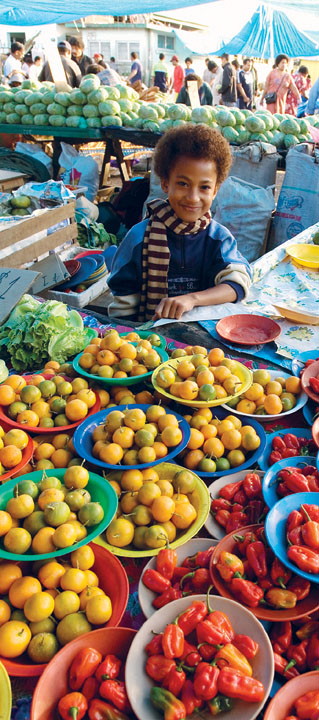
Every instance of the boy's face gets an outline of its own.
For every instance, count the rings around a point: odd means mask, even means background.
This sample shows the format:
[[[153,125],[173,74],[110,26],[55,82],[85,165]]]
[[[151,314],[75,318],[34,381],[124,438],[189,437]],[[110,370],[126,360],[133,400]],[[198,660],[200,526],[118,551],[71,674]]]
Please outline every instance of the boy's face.
[[[171,171],[168,179],[161,179],[161,188],[167,193],[170,204],[176,214],[182,221],[187,223],[194,222],[210,210],[211,205],[217,191],[217,171],[215,162],[199,158],[180,156],[171,170]]]

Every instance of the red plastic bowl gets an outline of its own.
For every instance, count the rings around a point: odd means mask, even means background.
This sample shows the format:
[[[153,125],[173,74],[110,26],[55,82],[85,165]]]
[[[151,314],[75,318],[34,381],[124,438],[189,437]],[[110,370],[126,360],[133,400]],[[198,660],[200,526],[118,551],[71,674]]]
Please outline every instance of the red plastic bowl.
[[[73,259],[64,262],[64,264],[70,276],[71,277],[72,277],[80,270],[81,266],[79,260]]]
[[[301,376],[301,384],[302,388],[307,395],[313,400],[317,403],[319,403],[319,394],[315,393],[311,388],[309,384],[310,377],[316,377],[319,373],[319,361],[315,361],[317,362],[312,363],[302,371]]]
[[[100,409],[101,404],[99,396],[97,394],[95,404],[89,411],[85,418],[66,426],[55,426],[50,428],[42,427],[27,427],[28,432],[36,434],[50,434],[54,433],[67,432],[79,426],[82,421],[91,415],[97,413]],[[11,427],[26,430],[26,426],[11,419],[5,414],[5,407],[0,404],[0,423],[4,422]],[[45,379],[52,379],[52,376],[44,373],[41,373]],[[33,375],[23,375],[28,385],[28,381]],[[67,377],[63,376],[67,379]]]
[[[94,631],[94,633],[100,632],[106,628],[114,628],[118,626],[122,618],[126,608],[129,592],[129,585],[127,575],[125,570],[118,558],[106,549],[93,543],[88,543],[95,555],[95,562],[92,569],[99,577],[99,585],[104,592],[110,597],[112,604],[112,616],[104,628]],[[15,659],[7,659],[0,656],[0,660],[5,667],[10,676],[23,677],[36,677],[42,674],[48,664],[30,664],[27,654]],[[64,652],[75,642],[81,641],[84,636],[81,636],[74,641],[63,648],[50,662],[50,666],[54,663],[60,652]],[[86,642],[83,646],[87,646],[91,645],[91,633],[85,634]]]
[[[17,464],[17,465],[1,475],[0,476],[0,483],[15,477],[17,473],[25,467],[31,459],[34,451],[34,447],[32,439],[28,436],[28,443],[26,447],[22,451],[22,457],[21,462]],[[4,423],[1,422],[2,427],[4,428]],[[9,426],[7,429],[10,430]],[[21,426],[23,430],[23,426]]]
[[[77,653],[83,648],[92,647],[98,650],[103,657],[107,654],[114,654],[122,659],[124,665],[129,649],[137,631],[129,628],[112,628],[100,629],[77,638],[60,650],[47,666],[40,679],[33,694],[30,720],[47,720],[57,717],[56,706],[60,698],[70,691],[67,682],[68,669]]]
[[[270,342],[278,338],[281,333],[281,327],[274,321],[266,316],[245,314],[240,314],[225,317],[218,321],[216,325],[216,330],[222,338],[236,344],[251,346]]]
[[[311,613],[318,609],[319,605],[319,594],[316,587],[313,583],[309,595],[303,600],[297,603],[295,608],[283,610],[273,610],[267,607],[261,606],[254,608],[245,605],[258,619],[276,622],[289,620],[291,621],[295,620]],[[233,537],[236,533],[232,532],[225,536],[218,544],[213,551],[210,564],[210,571],[212,582],[220,596],[235,600],[229,589],[229,585],[223,581],[216,567],[221,551],[234,552],[236,542]],[[260,525],[251,525],[240,529],[237,534],[244,535],[248,532],[254,531],[261,527]]]

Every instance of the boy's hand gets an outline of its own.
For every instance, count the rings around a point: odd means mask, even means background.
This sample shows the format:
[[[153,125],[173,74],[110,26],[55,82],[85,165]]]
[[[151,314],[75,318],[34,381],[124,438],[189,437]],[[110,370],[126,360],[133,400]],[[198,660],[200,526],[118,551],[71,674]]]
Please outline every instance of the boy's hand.
[[[192,310],[195,304],[195,301],[191,294],[181,296],[165,298],[162,299],[156,309],[154,315],[152,319],[155,320],[162,318],[178,320],[185,312]]]

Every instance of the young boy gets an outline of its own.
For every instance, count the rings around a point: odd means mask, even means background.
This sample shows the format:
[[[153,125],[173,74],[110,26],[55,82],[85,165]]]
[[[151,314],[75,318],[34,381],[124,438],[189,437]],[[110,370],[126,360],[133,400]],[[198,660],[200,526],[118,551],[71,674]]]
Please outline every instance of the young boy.
[[[225,227],[211,219],[210,207],[220,185],[226,179],[232,160],[229,144],[219,132],[205,125],[188,124],[173,128],[165,133],[158,143],[154,155],[154,170],[160,177],[162,189],[168,194],[168,200],[153,200],[148,204],[149,217],[131,228],[122,242],[115,255],[108,284],[114,296],[108,309],[110,316],[125,317],[141,321],[163,318],[178,320],[183,314],[197,306],[206,306],[241,300],[246,295],[250,285],[250,269],[248,263],[237,250],[236,241]]]

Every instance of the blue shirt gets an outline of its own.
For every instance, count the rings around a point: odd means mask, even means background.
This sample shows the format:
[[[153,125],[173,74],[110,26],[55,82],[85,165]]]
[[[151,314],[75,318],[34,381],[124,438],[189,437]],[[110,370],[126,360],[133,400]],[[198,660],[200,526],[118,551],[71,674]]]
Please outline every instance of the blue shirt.
[[[184,71],[185,76],[187,76],[189,74],[195,74],[195,72],[194,68],[185,68]]]
[[[306,111],[308,115],[312,115],[318,105],[319,95],[319,77],[318,77],[309,92],[309,97],[307,106]]]
[[[142,66],[141,62],[137,59],[132,63],[131,70],[131,72],[136,71],[135,75],[131,78],[132,82],[141,81],[142,81]]]

